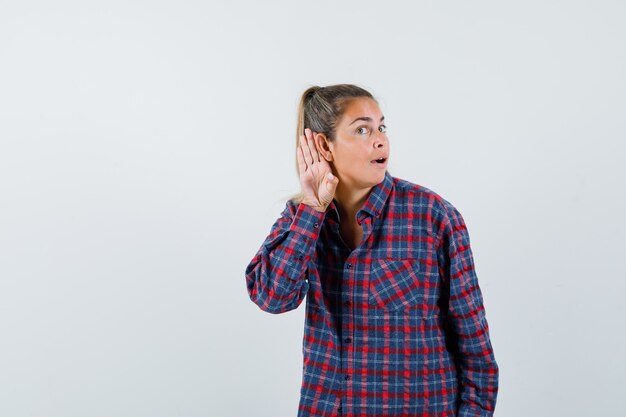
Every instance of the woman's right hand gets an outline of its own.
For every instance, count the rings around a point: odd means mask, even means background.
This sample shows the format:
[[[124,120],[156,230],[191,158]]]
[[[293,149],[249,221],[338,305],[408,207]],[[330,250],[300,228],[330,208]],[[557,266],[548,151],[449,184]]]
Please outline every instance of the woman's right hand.
[[[304,195],[303,203],[308,205],[319,211],[325,211],[328,206],[332,201],[339,181],[337,177],[333,175],[329,163],[321,156],[313,139],[314,132],[307,128],[304,135],[300,135],[297,156],[301,188]]]

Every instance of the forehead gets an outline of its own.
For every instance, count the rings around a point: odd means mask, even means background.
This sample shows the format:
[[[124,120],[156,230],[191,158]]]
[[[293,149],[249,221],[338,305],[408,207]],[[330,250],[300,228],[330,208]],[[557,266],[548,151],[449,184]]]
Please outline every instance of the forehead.
[[[370,117],[377,123],[383,115],[377,103],[372,98],[362,97],[351,100],[345,107],[341,122],[349,124],[357,117]]]

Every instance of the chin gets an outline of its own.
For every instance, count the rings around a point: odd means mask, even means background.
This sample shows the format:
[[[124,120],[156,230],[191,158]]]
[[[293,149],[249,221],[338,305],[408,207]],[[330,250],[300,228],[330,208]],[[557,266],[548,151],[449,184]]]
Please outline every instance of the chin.
[[[371,187],[376,185],[380,183],[384,180],[386,171],[382,171],[376,175],[372,175],[369,179],[367,186]]]
[[[379,180],[378,182],[384,180],[385,176],[385,175],[387,171],[385,168],[384,170],[380,170],[375,177],[380,179]]]
[[[345,185],[352,184],[351,187],[364,188],[370,188],[384,181],[386,171],[386,168],[384,169],[375,170],[378,172],[370,172],[365,175],[364,176],[363,172],[353,175],[346,173],[343,175],[339,175],[340,181]]]

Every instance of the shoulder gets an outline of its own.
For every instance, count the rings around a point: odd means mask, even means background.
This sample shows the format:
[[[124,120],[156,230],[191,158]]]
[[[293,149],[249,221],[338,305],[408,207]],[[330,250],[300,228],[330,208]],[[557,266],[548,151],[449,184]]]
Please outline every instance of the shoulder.
[[[438,192],[424,185],[413,182],[403,178],[396,177],[392,177],[394,182],[394,187],[399,198],[411,200],[422,206],[427,201],[429,208],[445,216],[460,214],[457,208],[449,199],[444,197]]]
[[[392,176],[396,192],[412,197],[424,197],[428,198],[441,199],[441,196],[436,192],[429,188],[425,186],[408,180],[403,178]]]
[[[456,205],[452,203],[448,197],[445,197],[440,193],[424,185],[413,182],[403,178],[393,177],[395,193],[398,199],[406,201],[410,210],[414,213],[425,213],[430,217],[432,222],[437,224],[442,229],[455,229],[464,228],[464,219]]]

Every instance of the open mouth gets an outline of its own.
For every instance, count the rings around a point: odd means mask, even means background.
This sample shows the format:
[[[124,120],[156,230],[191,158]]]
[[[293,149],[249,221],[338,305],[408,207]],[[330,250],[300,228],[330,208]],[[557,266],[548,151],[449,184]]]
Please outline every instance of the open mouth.
[[[378,164],[383,165],[386,161],[388,159],[384,158],[381,158],[371,161],[371,163],[376,164]]]

